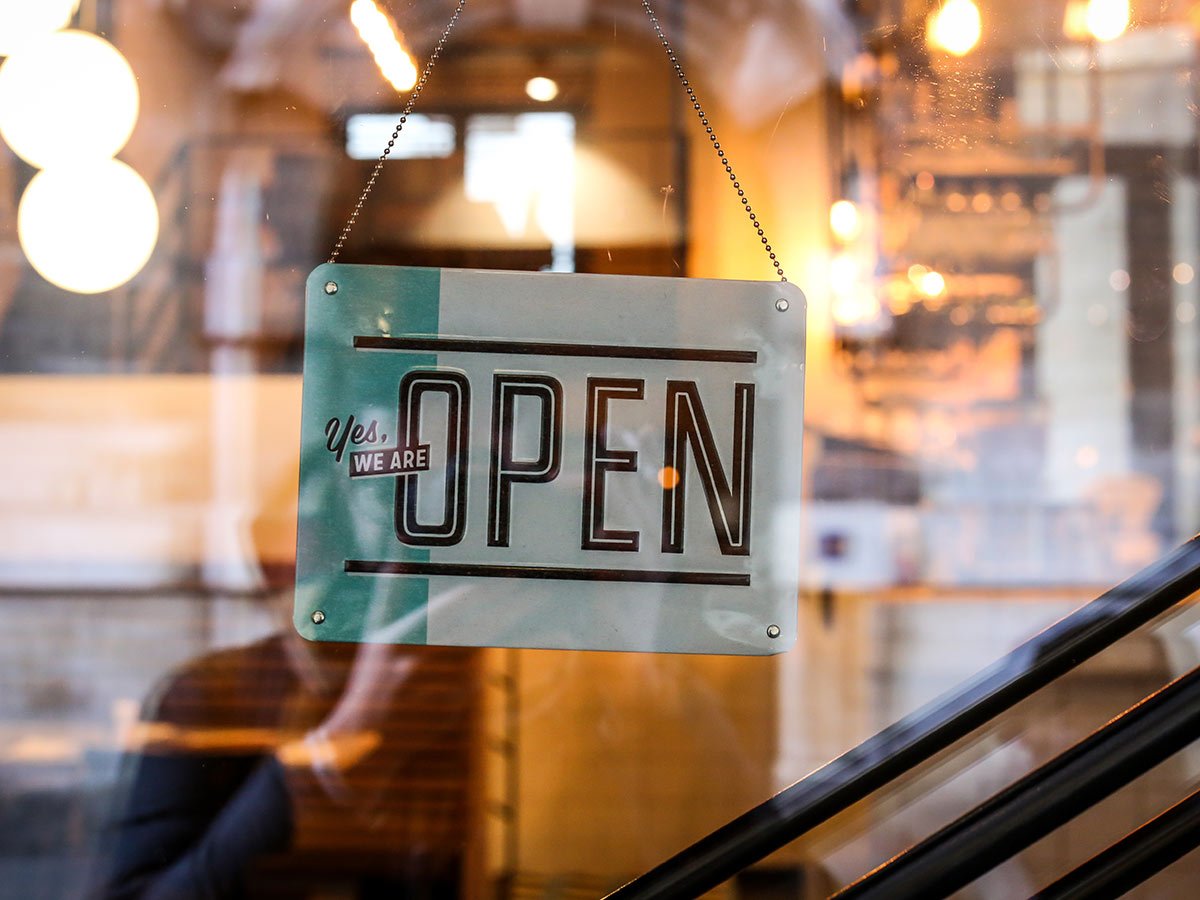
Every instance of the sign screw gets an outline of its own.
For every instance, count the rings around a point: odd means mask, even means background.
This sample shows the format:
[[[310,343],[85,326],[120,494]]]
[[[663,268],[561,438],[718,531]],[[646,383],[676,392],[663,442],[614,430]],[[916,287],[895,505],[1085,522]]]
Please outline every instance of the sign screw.
[[[789,309],[790,305],[789,301],[785,298],[780,298],[775,301],[775,308],[780,312],[784,312]],[[328,291],[328,284],[327,289]]]
[[[316,610],[311,614],[311,619],[314,624],[319,625],[323,623],[326,617],[324,612],[321,610]]]
[[[767,627],[766,632],[767,636],[772,639],[778,638],[781,634],[781,630],[779,626],[775,624],[772,624]]]
[[[339,287],[337,283],[333,281],[327,281],[324,287],[325,293],[328,295],[332,295],[338,293]]]

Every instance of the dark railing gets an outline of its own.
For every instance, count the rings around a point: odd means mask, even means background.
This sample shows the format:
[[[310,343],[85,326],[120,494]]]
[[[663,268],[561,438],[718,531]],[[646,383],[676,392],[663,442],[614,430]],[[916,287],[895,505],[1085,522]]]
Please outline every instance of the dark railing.
[[[1200,845],[1200,791],[1196,791],[1179,803],[1038,893],[1030,900],[1081,900],[1099,897],[1117,897],[1135,887]]]
[[[946,896],[963,887],[1043,837],[1200,737],[1200,669],[1196,669],[1149,697],[1078,744],[892,860],[835,895],[838,900],[919,900]]]
[[[1198,536],[1025,643],[962,685],[895,724],[609,895],[610,900],[695,897],[712,889],[906,773],[1200,590],[1200,540]],[[1155,695],[1109,726],[1141,722],[1154,735],[1166,727],[1175,737],[1160,736],[1164,743],[1196,737],[1191,717],[1179,729],[1155,716],[1147,727],[1145,716],[1186,691],[1193,706],[1200,706],[1191,674]],[[1075,757],[1095,740],[1104,740],[1105,729],[1068,752],[1070,773],[1077,778],[1094,771]],[[964,820],[1003,800],[1024,783],[1025,779],[971,813]],[[1118,746],[1143,732],[1137,729],[1116,731]],[[1046,777],[1061,757],[1027,777]],[[890,864],[872,873],[871,878],[886,878]],[[1085,798],[1095,802],[1101,797],[1085,790]],[[949,857],[938,855],[936,864],[949,864]],[[902,894],[882,892],[871,896],[895,897]],[[948,827],[967,827],[962,820]],[[921,897],[942,896],[930,891]],[[947,836],[941,831],[930,841]],[[898,865],[908,853],[892,861]]]

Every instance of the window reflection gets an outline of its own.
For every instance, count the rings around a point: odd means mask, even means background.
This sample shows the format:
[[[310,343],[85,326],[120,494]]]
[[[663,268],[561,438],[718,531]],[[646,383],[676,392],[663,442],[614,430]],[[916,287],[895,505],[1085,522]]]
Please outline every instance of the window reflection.
[[[1112,0],[734,4],[667,0],[654,4],[781,260],[809,298],[803,535],[773,554],[802,560],[801,637],[796,650],[775,660],[310,646],[293,638],[285,609],[294,565],[303,278],[332,248],[454,7],[454,3],[0,1],[0,81],[16,76],[22,48],[66,28],[119,50],[137,79],[123,116],[84,104],[116,132],[93,156],[101,130],[55,110],[45,75],[0,107],[0,586],[7,640],[0,656],[0,884],[67,897],[104,884],[140,885],[181,874],[203,834],[264,850],[253,877],[285,894],[407,889],[439,895],[600,895],[926,701],[1194,532],[1200,512],[1200,374],[1195,66],[1198,19],[1192,4]],[[637,3],[471,0],[347,239],[344,262],[765,280],[768,261]],[[1002,782],[1078,739],[1137,696],[1195,662],[1189,623],[1149,631],[894,796],[855,813],[829,843],[799,846],[743,876],[737,891],[835,889]],[[1026,893],[1169,800],[1193,776],[1190,757],[1129,788],[1109,813],[1031,851],[976,892]],[[328,721],[348,704],[346,781],[319,777],[339,764]],[[21,125],[67,129],[39,151],[18,135]],[[1197,863],[1183,861],[1164,890],[1187,892]],[[71,70],[63,103],[83,102],[79,71]],[[670,469],[642,471],[653,488],[677,478]],[[177,813],[189,826],[168,836],[159,826]],[[101,190],[134,172],[135,192]]]

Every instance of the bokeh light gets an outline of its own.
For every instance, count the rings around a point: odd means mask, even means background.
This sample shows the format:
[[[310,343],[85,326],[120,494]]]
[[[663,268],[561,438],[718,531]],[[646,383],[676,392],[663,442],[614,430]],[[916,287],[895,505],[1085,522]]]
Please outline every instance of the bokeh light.
[[[391,17],[372,0],[354,0],[350,8],[350,20],[371,53],[381,73],[397,92],[410,92],[417,83],[418,74],[414,60],[404,45],[399,31]]]
[[[945,51],[955,56],[963,56],[970,52],[979,42],[982,32],[982,26],[979,8],[972,0],[949,0],[930,16],[927,26],[927,41],[931,46]]]
[[[30,182],[21,199],[18,211],[18,236],[22,248],[34,269],[46,280],[66,290],[87,294],[108,291],[128,281],[147,263],[157,240],[159,224],[158,210],[151,190],[139,174],[122,162],[113,159],[86,161],[38,173]]]
[[[859,262],[849,253],[843,252],[835,255],[830,262],[830,286],[835,294],[848,294],[856,289],[859,275]]]
[[[939,297],[946,291],[946,284],[944,276],[933,270],[929,270],[920,277],[919,290],[927,297],[934,298]]]
[[[538,76],[530,79],[526,82],[525,89],[527,95],[532,99],[539,102],[549,102],[559,95],[559,86],[554,80],[547,77]]]
[[[878,319],[882,310],[878,299],[872,291],[862,285],[862,287],[834,297],[831,308],[831,313],[836,325],[849,328],[870,323]]]
[[[1110,41],[1121,35],[1130,23],[1130,5],[1128,0],[1089,0],[1086,11],[1085,20],[1088,31],[1099,41]]]
[[[20,157],[37,168],[50,168],[62,163],[103,159],[115,155],[128,141],[138,115],[138,89],[136,79],[125,57],[107,41],[86,32],[66,30],[27,42],[0,66],[0,134]]]
[[[829,217],[831,230],[837,239],[843,242],[849,242],[857,238],[861,231],[861,218],[857,207],[852,201],[842,199],[837,201],[831,205]]]
[[[29,40],[45,36],[65,27],[70,21],[81,0],[0,0],[0,56],[8,56],[19,51]]]

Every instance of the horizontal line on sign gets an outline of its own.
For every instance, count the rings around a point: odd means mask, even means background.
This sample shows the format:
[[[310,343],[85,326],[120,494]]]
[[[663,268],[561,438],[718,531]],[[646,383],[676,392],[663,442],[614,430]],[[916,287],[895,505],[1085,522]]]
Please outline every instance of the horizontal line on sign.
[[[564,343],[535,341],[512,341],[459,338],[355,336],[353,342],[354,349],[407,351],[457,352],[609,358],[653,359],[753,364],[757,362],[757,351],[696,348]]]
[[[652,583],[732,586],[746,587],[750,585],[750,574],[741,573],[653,570],[608,569],[544,566],[354,560],[345,560],[344,569],[347,573],[362,574],[424,576],[487,577],[527,579]]]

